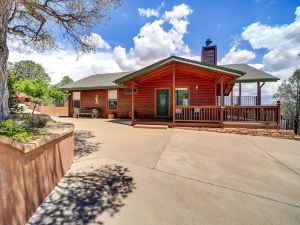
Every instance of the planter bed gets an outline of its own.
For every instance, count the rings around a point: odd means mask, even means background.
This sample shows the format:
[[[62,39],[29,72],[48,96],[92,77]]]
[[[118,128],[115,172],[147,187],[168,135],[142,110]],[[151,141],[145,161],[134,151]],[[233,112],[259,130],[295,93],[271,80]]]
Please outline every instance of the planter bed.
[[[8,137],[0,136],[0,200],[1,204],[0,217],[0,224],[7,224],[14,225],[25,224],[46,196],[52,191],[55,186],[71,167],[73,159],[74,140],[73,131],[74,127],[73,124],[59,123],[52,123],[46,126],[47,132],[37,139],[24,143],[18,142]]]

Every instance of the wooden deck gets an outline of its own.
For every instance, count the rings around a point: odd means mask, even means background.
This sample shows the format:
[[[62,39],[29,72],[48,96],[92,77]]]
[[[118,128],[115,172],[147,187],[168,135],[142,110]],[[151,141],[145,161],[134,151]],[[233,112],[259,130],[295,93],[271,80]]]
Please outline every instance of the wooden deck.
[[[171,119],[134,119],[133,124],[161,125],[166,125],[170,127],[179,126],[205,127],[228,128],[272,129],[280,128],[280,104],[275,106],[227,106],[223,107],[217,106],[176,106],[175,116],[174,121]]]

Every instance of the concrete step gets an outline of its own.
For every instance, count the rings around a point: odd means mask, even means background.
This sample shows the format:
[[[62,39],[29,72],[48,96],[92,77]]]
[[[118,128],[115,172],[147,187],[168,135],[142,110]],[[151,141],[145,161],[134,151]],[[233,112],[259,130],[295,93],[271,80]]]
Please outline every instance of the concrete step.
[[[162,125],[155,125],[141,124],[138,124],[134,125],[134,128],[141,128],[156,129],[168,129],[168,126]]]

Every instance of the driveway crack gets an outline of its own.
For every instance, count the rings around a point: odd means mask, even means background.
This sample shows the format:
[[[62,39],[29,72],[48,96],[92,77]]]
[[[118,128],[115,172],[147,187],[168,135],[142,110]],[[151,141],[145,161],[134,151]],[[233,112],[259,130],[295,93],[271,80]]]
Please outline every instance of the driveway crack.
[[[256,147],[260,150],[267,154],[270,157],[274,160],[281,165],[285,167],[293,173],[300,177],[300,173],[289,166],[283,162],[281,161],[266,150],[262,148],[262,147],[250,140],[246,137],[245,136],[245,140],[246,140],[250,143]]]

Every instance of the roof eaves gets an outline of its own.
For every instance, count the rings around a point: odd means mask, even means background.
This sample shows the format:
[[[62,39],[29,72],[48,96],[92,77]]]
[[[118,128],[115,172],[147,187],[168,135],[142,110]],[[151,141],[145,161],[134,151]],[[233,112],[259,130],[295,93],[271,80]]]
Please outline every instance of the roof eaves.
[[[132,78],[140,74],[148,71],[160,65],[166,64],[167,63],[171,61],[172,59],[172,57],[169,57],[167,58],[155,63],[141,69],[129,74],[125,76],[115,80],[114,82],[116,83],[120,83],[124,81]]]
[[[197,61],[183,58],[176,56],[172,56],[153,64],[134,72],[129,74],[114,81],[116,83],[120,83],[124,81],[128,80],[141,74],[157,67],[165,64],[171,61],[174,61],[187,63],[191,65],[201,66],[202,67],[211,69],[223,72],[227,72],[235,75],[240,76],[244,74],[244,72],[236,70],[218,66],[208,65],[205,64]]]
[[[176,59],[174,60],[177,61],[182,62],[183,61],[192,65],[195,65],[207,68],[212,69],[223,72],[225,71],[226,72],[232,73],[236,75],[240,76],[246,73],[243,72],[238,70],[226,68],[225,67],[212,65],[204,64],[204,63],[193,60],[183,58],[176,56],[172,56]]]
[[[114,85],[112,86],[103,86],[87,87],[75,87],[63,88],[63,87],[58,89],[61,89],[59,90],[66,91],[71,91],[88,90],[103,89],[115,89],[124,88],[124,86],[118,85]]]
[[[273,77],[275,78],[265,78],[249,79],[238,79],[238,78],[231,82],[234,83],[246,83],[261,82],[277,82],[277,81],[281,79],[279,78],[277,78]]]

